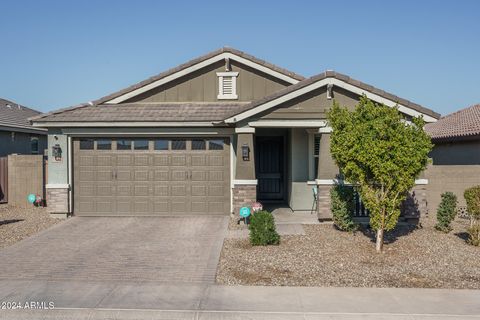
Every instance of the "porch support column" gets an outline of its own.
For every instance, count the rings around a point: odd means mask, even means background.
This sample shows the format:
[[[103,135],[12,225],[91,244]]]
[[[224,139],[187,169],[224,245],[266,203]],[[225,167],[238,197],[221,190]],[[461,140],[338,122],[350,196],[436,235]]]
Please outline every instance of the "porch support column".
[[[322,132],[320,140],[320,149],[318,165],[318,175],[316,181],[318,190],[317,199],[317,211],[318,219],[323,220],[332,219],[332,215],[330,207],[331,203],[330,195],[330,191],[339,172],[338,168],[333,159],[330,152],[330,131],[323,128],[319,131]]]
[[[235,130],[237,137],[236,155],[235,178],[233,184],[233,213],[238,214],[241,207],[246,206],[250,206],[256,201],[257,191],[256,193],[257,183],[255,172],[255,159],[254,140],[255,128],[245,127],[241,128],[236,128]],[[248,150],[246,158],[243,153],[246,148]]]

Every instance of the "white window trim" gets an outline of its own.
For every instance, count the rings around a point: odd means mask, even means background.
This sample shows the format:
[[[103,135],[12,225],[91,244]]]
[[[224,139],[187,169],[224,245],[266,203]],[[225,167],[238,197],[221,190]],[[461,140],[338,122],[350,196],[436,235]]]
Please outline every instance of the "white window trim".
[[[236,85],[239,72],[217,72],[218,81],[219,85],[219,89],[217,99],[225,100],[229,100],[238,99],[237,90],[236,91],[237,86]],[[232,94],[223,94],[223,78],[225,77],[231,77],[232,79]]]

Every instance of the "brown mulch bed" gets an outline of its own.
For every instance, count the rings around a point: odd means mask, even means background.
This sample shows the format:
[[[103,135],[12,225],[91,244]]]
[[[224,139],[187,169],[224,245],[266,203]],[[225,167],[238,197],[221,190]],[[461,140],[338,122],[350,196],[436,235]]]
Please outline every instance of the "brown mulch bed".
[[[7,247],[17,242],[43,230],[61,221],[60,219],[55,219],[50,217],[45,208],[29,207],[31,208],[21,208],[10,206],[6,204],[0,204],[0,248]]]
[[[217,283],[229,285],[260,285],[305,286],[382,287],[454,288],[463,288],[480,289],[480,247],[469,246],[465,241],[465,229],[468,222],[459,218],[453,223],[454,229],[449,235],[434,230],[432,219],[424,219],[422,228],[400,227],[387,235],[387,241],[381,254],[376,253],[372,235],[368,229],[352,233],[338,231],[331,225],[303,225],[307,235],[299,236],[283,236],[280,246],[252,247],[247,239],[225,239],[217,274]]]

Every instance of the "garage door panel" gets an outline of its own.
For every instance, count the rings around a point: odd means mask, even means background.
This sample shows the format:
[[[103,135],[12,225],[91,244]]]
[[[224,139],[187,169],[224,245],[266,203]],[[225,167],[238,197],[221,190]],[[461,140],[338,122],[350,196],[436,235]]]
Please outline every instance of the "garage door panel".
[[[123,196],[121,197],[127,196],[131,196],[132,194],[132,186],[129,184],[120,184],[122,185],[117,185],[116,190],[116,194],[119,196]]]
[[[95,171],[81,168],[79,174],[80,172],[78,180],[81,182],[85,182],[94,181],[96,176],[96,175]]]
[[[113,177],[113,171],[111,170],[104,170],[98,169],[96,172],[96,177],[97,181],[111,181]]]
[[[221,171],[214,170],[210,171],[209,172],[209,181],[223,181],[225,177],[224,172],[225,171]]]
[[[191,175],[191,180],[194,181],[206,181],[206,177],[207,175],[205,171],[192,170]]]
[[[171,180],[174,181],[186,181],[188,178],[188,172],[185,170],[172,170],[171,173]]]
[[[167,185],[156,185],[154,188],[154,195],[157,196],[169,196],[170,194],[169,190],[170,190],[169,186]]]
[[[147,184],[143,185],[135,185],[134,188],[134,193],[133,195],[137,197],[140,196],[148,196],[149,194],[149,185]]]
[[[171,138],[171,140],[186,140],[186,143],[176,145],[177,150],[171,150],[173,144],[169,143],[166,150],[163,144],[158,150],[153,149],[156,144],[149,142],[150,150],[79,150],[78,144],[74,145],[74,204],[75,214],[82,215],[150,215],[218,213],[224,214],[230,211],[230,169],[229,150],[226,146],[222,149],[218,143],[212,150],[210,144],[205,144],[206,150],[197,146],[192,150],[192,141],[184,138]]]
[[[137,166],[148,166],[149,164],[149,156],[147,155],[135,155],[134,158],[134,165]]]
[[[149,172],[147,167],[146,169],[142,170],[135,170],[134,175],[134,180],[137,181],[148,181],[149,179]]]
[[[211,166],[223,166],[225,161],[225,157],[222,155],[210,155],[208,161],[208,165]]]
[[[132,181],[133,175],[131,171],[132,170],[126,169],[118,169],[116,173],[116,179],[119,181]]]
[[[171,212],[176,213],[184,213],[192,211],[190,209],[189,202],[186,201],[186,199],[172,199],[171,204]]]
[[[194,166],[205,166],[207,162],[206,155],[192,155],[191,158],[191,165]]]
[[[153,158],[153,165],[156,166],[169,166],[170,161],[169,160],[170,157],[167,155],[154,155]]]
[[[192,185],[191,190],[191,195],[194,196],[207,196],[207,186],[203,185]]]
[[[185,185],[172,185],[170,188],[170,195],[173,196],[186,196],[187,194],[187,186]]]
[[[195,200],[197,199],[192,198],[191,202],[192,212],[197,213],[206,213],[208,209],[208,207],[206,201],[201,199]]]
[[[115,187],[111,184],[102,184],[98,183],[96,187],[96,195],[99,196],[110,196],[115,195]]]
[[[170,172],[165,170],[155,170],[154,173],[154,180],[157,181],[169,181],[170,179]]]
[[[187,164],[187,156],[185,155],[172,155],[171,158],[171,166],[186,166]]]
[[[107,213],[112,214],[114,213],[115,205],[115,199],[113,198],[106,198],[98,197],[96,203],[96,212],[105,214]]]

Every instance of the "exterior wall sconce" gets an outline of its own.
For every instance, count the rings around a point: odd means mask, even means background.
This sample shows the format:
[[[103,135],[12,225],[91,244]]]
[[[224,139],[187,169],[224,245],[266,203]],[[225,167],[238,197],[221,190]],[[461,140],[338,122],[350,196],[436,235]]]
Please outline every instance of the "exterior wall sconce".
[[[61,161],[62,159],[62,150],[59,144],[54,144],[56,145],[52,146],[52,156],[54,157],[55,161]]]
[[[242,150],[242,155],[243,161],[249,161],[250,159],[249,155],[250,151],[248,144],[244,143],[246,144],[243,144],[241,148]]]

